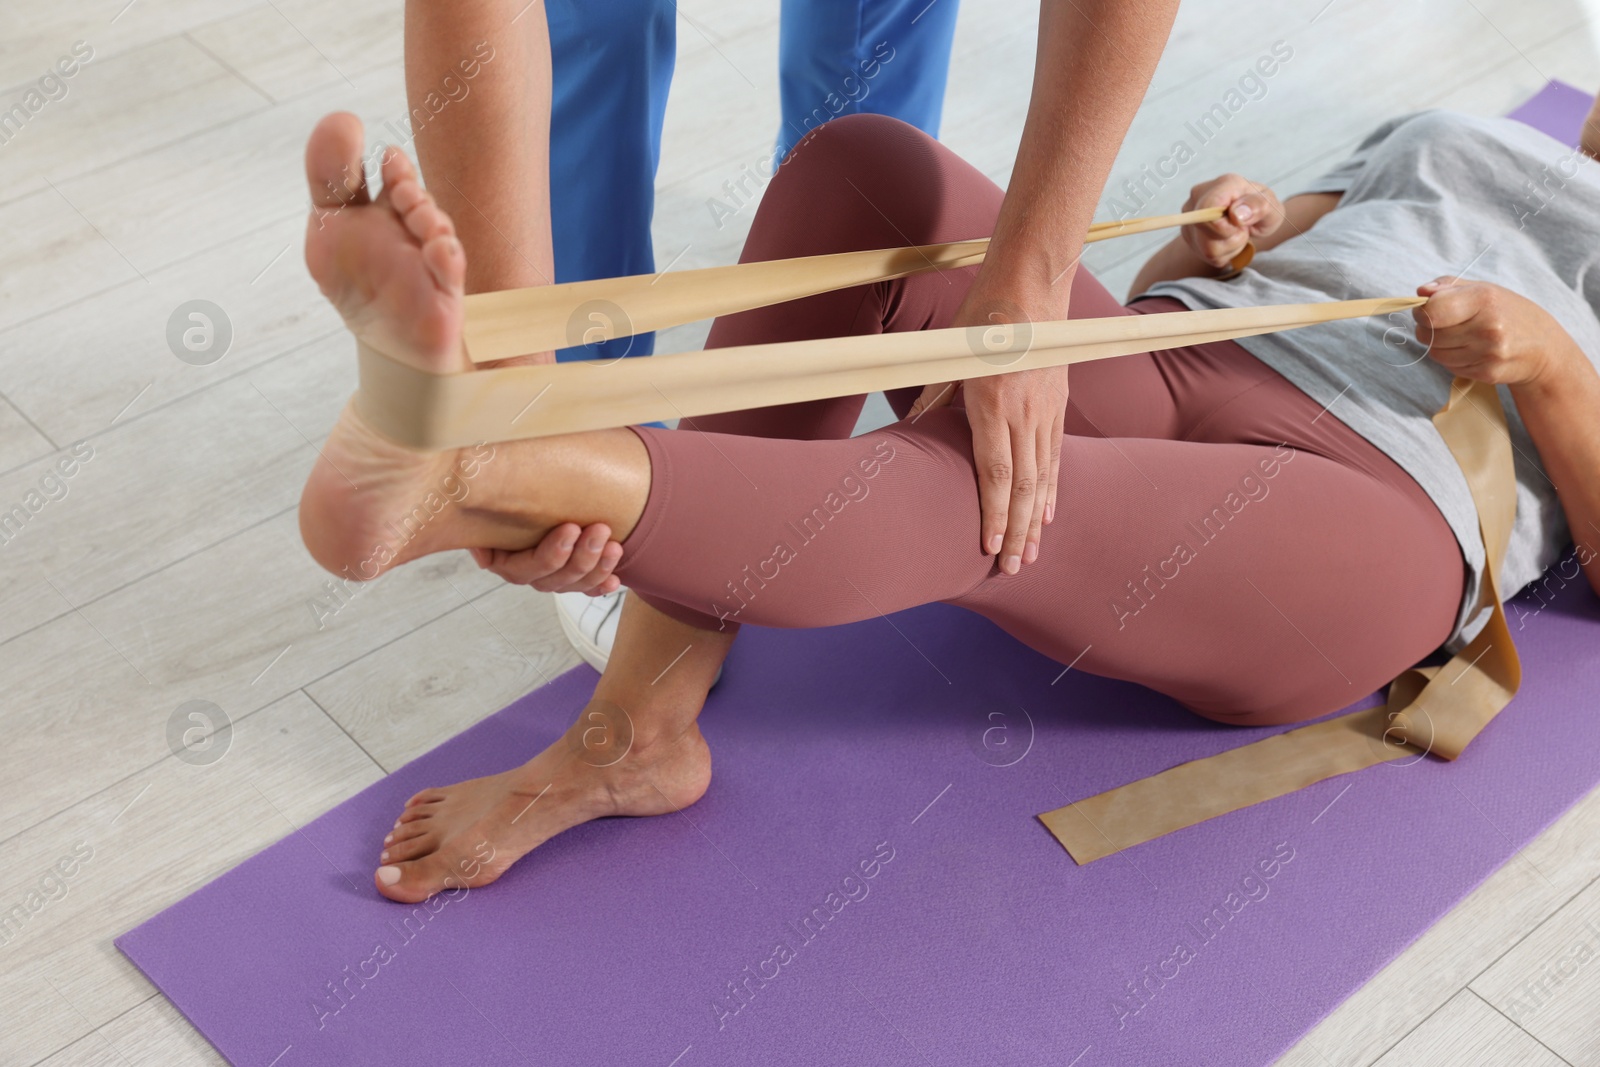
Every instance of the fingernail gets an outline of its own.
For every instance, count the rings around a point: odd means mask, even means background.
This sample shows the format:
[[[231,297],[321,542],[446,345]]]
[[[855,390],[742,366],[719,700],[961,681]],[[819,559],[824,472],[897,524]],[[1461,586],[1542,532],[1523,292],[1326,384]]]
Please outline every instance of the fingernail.
[[[397,866],[388,865],[380,867],[377,871],[377,875],[379,879],[383,884],[391,886],[397,883],[401,877],[401,869]]]
[[[1018,555],[1013,554],[1005,557],[1002,565],[1002,569],[1005,573],[1014,575],[1020,570],[1021,560]]]
[[[571,551],[574,547],[576,543],[576,538],[570,538],[568,539],[563,539],[559,544],[560,550],[564,552]]]
[[[987,543],[987,552],[992,555],[998,553],[1001,547],[1003,539],[1002,534],[993,534],[989,539]]]
[[[597,534],[589,539],[588,546],[591,550],[599,550],[603,548],[606,542],[606,538]]]
[[[1241,221],[1246,221],[1252,217],[1253,211],[1251,207],[1247,204],[1240,203],[1235,205],[1233,210],[1233,214],[1235,218]]]
[[[1053,521],[1054,509],[1053,505],[1047,504],[1044,514],[1044,521],[1047,525]]]
[[[1024,562],[1031,563],[1037,559],[1038,553],[1038,549],[1036,545],[1030,542],[1025,547],[1023,555]]]

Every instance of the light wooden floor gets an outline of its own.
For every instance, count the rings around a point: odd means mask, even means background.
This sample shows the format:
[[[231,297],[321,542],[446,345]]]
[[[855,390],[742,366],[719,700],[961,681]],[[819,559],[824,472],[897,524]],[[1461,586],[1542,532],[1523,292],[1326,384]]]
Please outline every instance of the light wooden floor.
[[[295,501],[315,450],[355,381],[350,345],[304,273],[299,246],[306,204],[299,153],[315,117],[342,107],[376,124],[402,118],[400,0],[80,0],[0,7],[0,101],[7,107],[80,39],[95,56],[0,154],[0,512],[24,500],[59,455],[82,439],[94,454],[0,553],[0,734],[5,740],[0,810],[0,910],[23,901],[62,857],[87,855],[65,888],[0,947],[0,1064],[220,1064],[217,1055],[112,947],[112,937],[573,663],[542,596],[499,585],[461,556],[436,557],[384,578],[320,623],[311,605],[328,592],[297,538]],[[1595,88],[1597,21],[1571,0],[1190,0],[1112,182],[1152,162],[1277,39],[1294,57],[1151,206],[1174,211],[1191,182],[1233,169],[1287,188],[1331,162],[1384,117],[1434,104],[1499,114],[1554,76]],[[1600,793],[1553,826],[1318,1027],[1283,1062],[1291,1065],[1600,1063]],[[717,229],[707,203],[743,164],[765,156],[776,124],[774,0],[688,0],[679,6],[680,58],[659,182],[658,258],[685,268],[733,261],[750,212]],[[1003,183],[1019,132],[1032,62],[1035,0],[964,0],[944,138]],[[169,314],[196,297],[220,304],[233,324],[232,350],[212,366],[180,363],[165,342]],[[213,701],[233,720],[223,758],[203,766],[173,756],[168,723],[189,700]],[[1126,286],[1149,239],[1097,246],[1087,259],[1116,288]],[[681,328],[664,339],[665,349],[698,345],[704,328]]]

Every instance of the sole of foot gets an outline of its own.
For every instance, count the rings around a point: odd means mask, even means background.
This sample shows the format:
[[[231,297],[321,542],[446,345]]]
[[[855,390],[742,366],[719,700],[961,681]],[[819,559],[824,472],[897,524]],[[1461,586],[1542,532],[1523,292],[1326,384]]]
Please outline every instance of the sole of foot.
[[[421,186],[410,160],[399,150],[387,150],[381,165],[382,191],[373,197],[364,179],[362,123],[353,115],[338,113],[323,118],[309,138],[305,163],[313,207],[307,226],[305,257],[311,275],[357,339],[399,361],[433,373],[452,373],[470,368],[462,344],[465,257],[451,221]],[[425,453],[401,447],[371,429],[351,404],[345,409],[321,452],[301,498],[300,532],[314,559],[328,570],[361,579],[371,578],[389,567],[437,549],[437,526],[401,541],[396,533],[419,505],[443,498],[460,459],[456,452]]]

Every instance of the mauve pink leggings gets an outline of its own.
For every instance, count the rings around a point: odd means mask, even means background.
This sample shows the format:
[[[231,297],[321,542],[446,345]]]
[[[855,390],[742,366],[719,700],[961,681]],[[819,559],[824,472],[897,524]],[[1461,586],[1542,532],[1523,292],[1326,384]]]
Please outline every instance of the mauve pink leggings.
[[[699,418],[693,428],[636,430],[649,452],[654,480],[644,515],[627,541],[619,574],[653,606],[697,626],[813,627],[857,621],[938,600],[972,609],[1045,655],[1079,670],[1145,684],[1218,721],[1253,724],[1291,722],[1330,712],[1366,694],[1436,649],[1451,632],[1463,588],[1463,561],[1450,529],[1423,490],[1390,459],[1236,344],[1224,342],[1097,362],[1072,369],[1055,521],[1043,529],[1039,560],[1008,577],[980,549],[976,476],[964,411],[948,407],[851,439],[862,396]],[[966,239],[991,233],[1003,191],[936,141],[893,119],[863,114],[833,121],[797,147],[766,189],[742,257],[745,261]],[[950,322],[974,271],[926,273],[725,317],[714,324],[708,347],[936,327]],[[1074,318],[1179,310],[1172,300],[1146,300],[1126,309],[1082,269],[1070,295]],[[918,391],[902,389],[889,398],[902,418]]]

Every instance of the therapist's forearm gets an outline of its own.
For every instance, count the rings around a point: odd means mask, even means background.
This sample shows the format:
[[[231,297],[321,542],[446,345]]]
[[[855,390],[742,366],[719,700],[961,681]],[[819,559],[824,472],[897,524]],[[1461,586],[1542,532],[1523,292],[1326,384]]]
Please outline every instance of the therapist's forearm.
[[[1010,295],[1024,306],[1056,306],[1064,316],[1071,273],[1082,250],[1082,241],[1120,146],[1158,62],[1178,7],[1178,0],[1041,0],[1040,32],[1032,96],[1015,165],[978,287]]]
[[[416,154],[426,186],[453,220],[467,257],[467,293],[544,284],[553,281],[549,191],[549,140],[551,93],[551,54],[544,2],[524,0],[407,0],[405,11],[405,72]]]

